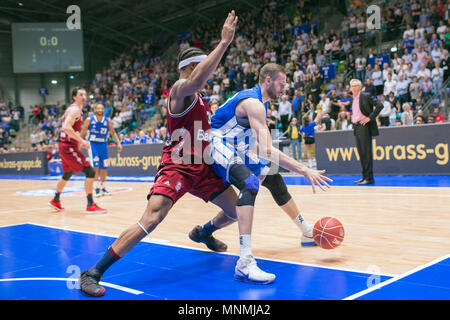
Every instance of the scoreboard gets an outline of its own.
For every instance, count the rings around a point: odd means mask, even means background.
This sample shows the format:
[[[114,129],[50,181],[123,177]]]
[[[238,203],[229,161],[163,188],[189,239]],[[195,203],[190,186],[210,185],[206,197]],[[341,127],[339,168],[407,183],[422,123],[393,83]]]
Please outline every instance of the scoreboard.
[[[12,40],[13,62],[13,73],[35,73],[58,72],[80,72],[84,70],[83,34],[81,29],[67,29],[66,22],[60,23],[12,23]]]

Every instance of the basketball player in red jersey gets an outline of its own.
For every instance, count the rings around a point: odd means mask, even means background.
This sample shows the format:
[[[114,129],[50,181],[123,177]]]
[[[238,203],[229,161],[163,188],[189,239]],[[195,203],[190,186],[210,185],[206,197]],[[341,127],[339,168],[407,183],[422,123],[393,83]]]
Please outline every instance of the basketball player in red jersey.
[[[87,94],[85,90],[81,88],[75,88],[72,92],[72,98],[74,103],[69,106],[65,112],[63,119],[62,130],[60,135],[59,148],[59,152],[62,162],[63,177],[57,182],[55,197],[48,203],[51,207],[58,211],[64,210],[60,202],[60,195],[68,181],[73,174],[82,171],[86,176],[85,185],[85,189],[87,196],[87,206],[86,213],[105,213],[106,210],[97,206],[93,199],[93,188],[95,172],[86,159],[84,155],[80,150],[80,146],[89,150],[90,146],[88,142],[81,138],[80,133],[83,124],[81,111],[87,100]]]
[[[166,216],[173,205],[187,192],[192,194],[206,201],[211,201],[223,210],[203,228],[195,228],[189,235],[192,240],[204,243],[213,251],[225,251],[227,245],[211,236],[212,231],[222,228],[236,221],[235,204],[237,200],[237,195],[232,187],[223,183],[222,179],[215,174],[210,166],[202,161],[205,150],[209,143],[205,134],[210,128],[210,110],[208,104],[199,93],[217,67],[223,55],[233,39],[238,18],[233,10],[228,15],[222,30],[222,39],[216,48],[207,56],[200,49],[194,48],[188,48],[179,55],[179,63],[180,77],[169,91],[168,108],[168,129],[171,138],[164,148],[163,153],[154,184],[147,197],[148,203],[144,213],[140,220],[122,233],[119,237],[108,249],[100,260],[90,269],[82,272],[79,279],[80,290],[87,296],[98,297],[104,295],[105,289],[99,285],[99,281],[106,270],[146,236],[151,233]]]

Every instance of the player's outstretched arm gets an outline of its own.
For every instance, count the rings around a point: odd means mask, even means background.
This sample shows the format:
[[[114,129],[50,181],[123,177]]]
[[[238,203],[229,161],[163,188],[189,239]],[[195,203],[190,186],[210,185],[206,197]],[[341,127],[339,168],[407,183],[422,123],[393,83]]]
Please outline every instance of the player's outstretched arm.
[[[246,99],[240,103],[240,108],[247,114],[253,134],[255,134],[258,147],[258,155],[288,170],[305,176],[305,178],[312,184],[313,193],[315,193],[315,184],[324,191],[330,187],[326,181],[331,182],[333,181],[329,178],[324,176],[325,170],[317,170],[311,169],[301,164],[294,159],[288,156],[276,148],[272,146],[272,141],[269,130],[266,125],[265,116],[266,112],[263,104],[258,99]]]
[[[227,19],[226,19],[222,29],[222,39],[214,50],[208,55],[206,59],[199,63],[188,78],[183,81],[179,80],[172,89],[172,96],[176,99],[181,99],[193,95],[204,87],[207,81],[215,70],[227,49],[233,39],[238,19],[233,9],[228,15]],[[177,112],[177,109],[172,111]]]

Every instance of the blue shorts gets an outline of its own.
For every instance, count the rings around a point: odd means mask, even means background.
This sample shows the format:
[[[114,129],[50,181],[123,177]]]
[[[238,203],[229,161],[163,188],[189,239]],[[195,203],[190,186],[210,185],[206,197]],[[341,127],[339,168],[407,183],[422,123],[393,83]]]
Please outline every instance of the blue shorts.
[[[89,152],[90,158],[90,162],[92,167],[102,169],[106,169],[109,167],[108,154],[107,143],[104,143],[90,142],[90,148]]]
[[[239,152],[234,146],[224,143],[220,137],[213,137],[210,141],[210,159],[213,170],[218,176],[222,178],[224,183],[231,184],[229,180],[229,169],[234,164],[245,164],[256,177],[267,175],[270,169],[269,166],[269,162],[253,153],[249,152]]]

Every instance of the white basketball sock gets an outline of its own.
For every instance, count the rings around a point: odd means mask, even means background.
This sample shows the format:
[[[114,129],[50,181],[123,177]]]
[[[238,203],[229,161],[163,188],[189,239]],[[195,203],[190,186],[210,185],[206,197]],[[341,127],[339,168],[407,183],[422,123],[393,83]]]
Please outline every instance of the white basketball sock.
[[[252,256],[251,243],[251,235],[247,234],[243,234],[245,235],[240,235],[240,257],[243,258],[248,256]]]
[[[311,225],[305,220],[301,214],[300,212],[297,217],[293,219],[294,223],[299,227],[302,232],[303,233],[307,233],[311,231]]]

